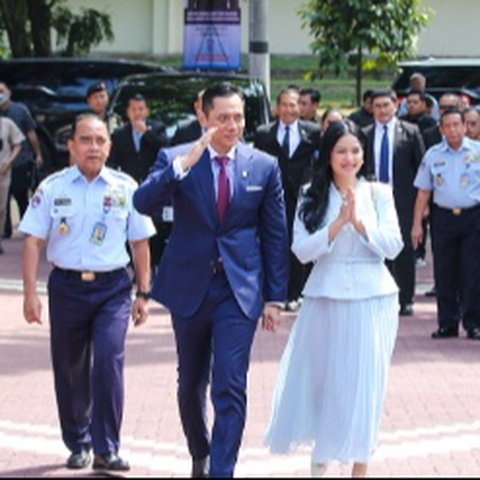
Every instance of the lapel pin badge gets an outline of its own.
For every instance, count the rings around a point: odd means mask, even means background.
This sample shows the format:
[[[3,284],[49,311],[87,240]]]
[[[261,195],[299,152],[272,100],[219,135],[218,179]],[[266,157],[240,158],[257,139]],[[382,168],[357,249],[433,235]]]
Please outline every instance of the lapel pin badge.
[[[242,178],[247,178],[248,176],[248,171],[244,170],[242,172]]]

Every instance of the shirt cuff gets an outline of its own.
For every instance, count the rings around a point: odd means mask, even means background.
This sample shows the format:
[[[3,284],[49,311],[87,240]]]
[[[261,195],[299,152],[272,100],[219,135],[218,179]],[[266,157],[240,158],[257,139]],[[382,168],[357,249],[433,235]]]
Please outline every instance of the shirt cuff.
[[[189,171],[190,170],[184,171],[183,169],[180,161],[180,157],[176,157],[173,161],[172,163],[172,167],[174,172],[175,179],[178,180],[183,180],[187,175]]]

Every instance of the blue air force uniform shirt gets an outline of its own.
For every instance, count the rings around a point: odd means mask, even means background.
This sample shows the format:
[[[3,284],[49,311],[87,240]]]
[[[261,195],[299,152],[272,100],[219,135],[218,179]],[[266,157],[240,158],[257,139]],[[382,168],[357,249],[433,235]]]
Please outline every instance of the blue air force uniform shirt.
[[[59,268],[75,270],[108,271],[124,267],[129,263],[129,256],[126,249],[126,241],[134,241],[148,238],[155,234],[155,229],[150,218],[140,214],[133,206],[132,197],[137,185],[133,179],[126,174],[104,167],[93,181],[89,182],[76,166],[72,166],[50,176],[41,183],[34,195],[19,227],[21,232],[46,240],[47,260]]]
[[[458,208],[469,208],[480,204],[480,143],[465,137],[459,149],[454,151],[445,140],[429,149],[423,159],[416,176],[414,184],[416,188],[427,190],[433,190],[433,200],[435,204],[443,208],[451,209]]]

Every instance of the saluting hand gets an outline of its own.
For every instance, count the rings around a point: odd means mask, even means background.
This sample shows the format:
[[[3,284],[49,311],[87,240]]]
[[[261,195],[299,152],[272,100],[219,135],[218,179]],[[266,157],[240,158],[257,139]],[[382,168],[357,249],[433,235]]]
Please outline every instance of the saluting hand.
[[[181,165],[183,170],[186,171],[193,167],[199,160],[203,153],[205,149],[209,144],[214,134],[217,130],[217,127],[212,127],[207,130],[192,146],[186,154],[180,158]]]

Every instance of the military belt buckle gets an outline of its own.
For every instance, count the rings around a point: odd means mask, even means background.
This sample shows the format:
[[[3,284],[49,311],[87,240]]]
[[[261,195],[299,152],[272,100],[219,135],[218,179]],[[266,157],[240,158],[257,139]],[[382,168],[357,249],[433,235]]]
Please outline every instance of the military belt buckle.
[[[85,272],[81,272],[81,280],[87,282],[91,282],[95,280],[95,273],[90,271],[83,271]]]
[[[452,208],[452,213],[455,215],[460,215],[462,211],[462,209],[460,208],[454,208],[453,210]]]

